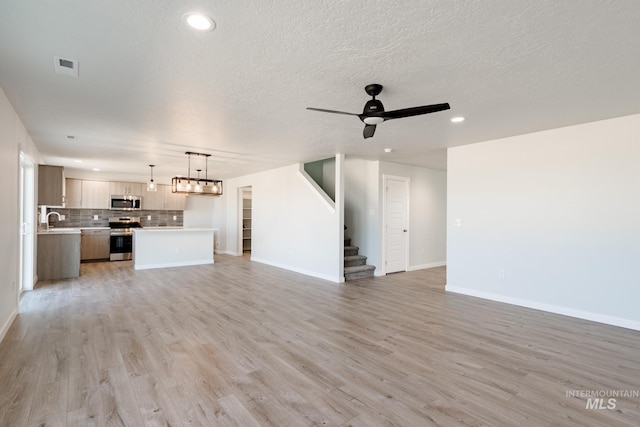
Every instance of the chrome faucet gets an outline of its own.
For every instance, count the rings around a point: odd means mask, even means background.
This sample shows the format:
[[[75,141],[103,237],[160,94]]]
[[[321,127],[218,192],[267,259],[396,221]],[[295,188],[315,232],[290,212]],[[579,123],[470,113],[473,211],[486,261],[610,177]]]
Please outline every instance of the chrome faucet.
[[[49,217],[52,215],[57,215],[59,222],[61,219],[61,217],[59,213],[57,212],[51,211],[53,212],[49,212],[46,216],[46,228],[48,231],[50,226],[49,223]]]

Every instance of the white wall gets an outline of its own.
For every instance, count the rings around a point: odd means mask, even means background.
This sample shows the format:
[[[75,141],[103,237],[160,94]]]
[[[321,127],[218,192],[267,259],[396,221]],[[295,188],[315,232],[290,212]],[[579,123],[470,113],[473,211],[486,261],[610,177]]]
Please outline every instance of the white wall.
[[[40,161],[40,154],[27,133],[25,128],[3,91],[0,87],[0,180],[3,184],[0,196],[4,204],[4,208],[0,210],[0,272],[2,272],[0,279],[0,340],[3,338],[18,310],[18,289],[19,231],[19,154],[21,150],[36,164]]]
[[[344,234],[352,239],[352,245],[359,247],[359,254],[367,257],[367,264],[376,266],[376,274],[381,272],[380,246],[381,242],[380,235],[380,226],[381,216],[379,208],[379,162],[347,157],[345,161],[345,225],[348,227]]]
[[[237,178],[226,180],[223,198],[226,207],[225,228],[221,241],[227,253],[238,255],[242,253],[242,248],[238,244],[239,222],[239,209],[238,188],[252,185],[252,246],[251,259],[257,261],[337,282],[343,281],[342,264],[342,203],[343,195],[342,160],[336,158],[336,197],[335,208],[330,207],[326,201],[307,181],[300,172],[298,164]]]
[[[183,224],[185,228],[214,228],[214,207],[219,198],[212,196],[190,196],[186,197],[185,206],[183,213]]]
[[[447,290],[550,311],[640,330],[640,121],[640,114],[448,149],[448,217]]]
[[[380,162],[379,170],[380,180],[379,209],[382,213],[383,196],[382,175],[392,175],[410,178],[410,188],[409,261],[408,271],[445,265],[446,261],[446,230],[447,180],[446,172],[442,171],[418,167],[387,162]],[[381,259],[384,248],[380,247],[380,255]],[[380,226],[380,233],[382,233],[383,225],[381,221]]]

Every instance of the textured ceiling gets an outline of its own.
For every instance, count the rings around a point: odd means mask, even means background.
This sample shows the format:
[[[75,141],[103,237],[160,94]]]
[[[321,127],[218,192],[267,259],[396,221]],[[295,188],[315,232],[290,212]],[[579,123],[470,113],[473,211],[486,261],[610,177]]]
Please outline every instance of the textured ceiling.
[[[640,0],[371,1],[285,0],[274,1],[76,0],[1,0],[0,5],[0,83],[48,163],[64,165],[73,177],[98,166],[104,175],[146,178],[150,162],[157,165],[155,173],[162,181],[187,170],[185,151],[211,152],[210,177],[227,178],[297,162],[316,160],[340,153],[446,170],[446,147],[631,114],[640,113]],[[362,139],[363,124],[355,117],[307,111],[308,106],[360,113],[368,97],[362,88],[371,82],[385,85],[380,98],[388,110],[449,101],[452,110],[382,123],[372,139]],[[204,11],[218,23],[214,32],[197,33],[184,26],[181,15],[192,10]],[[79,61],[79,78],[54,73],[54,55]],[[452,124],[449,118],[460,115],[467,118],[462,124]]]

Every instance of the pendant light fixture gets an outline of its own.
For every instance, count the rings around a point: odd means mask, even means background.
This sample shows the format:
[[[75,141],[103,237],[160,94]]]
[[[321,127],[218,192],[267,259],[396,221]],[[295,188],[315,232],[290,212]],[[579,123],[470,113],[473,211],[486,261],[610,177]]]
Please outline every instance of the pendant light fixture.
[[[151,171],[150,175],[150,179],[148,183],[147,184],[147,191],[150,192],[156,192],[157,190],[157,185],[154,181],[153,176],[153,167],[154,169],[155,165],[149,165]]]
[[[173,177],[171,186],[172,190],[172,193],[177,193],[191,195],[203,195],[218,196],[222,195],[222,181],[218,180],[208,179],[208,158],[212,155],[203,153],[189,152],[184,152],[188,157],[188,171],[186,177],[180,176]],[[191,177],[191,156],[204,157],[205,167],[205,177],[200,179],[200,173],[203,169],[197,169],[198,174],[197,178]],[[195,181],[195,186],[191,183]]]

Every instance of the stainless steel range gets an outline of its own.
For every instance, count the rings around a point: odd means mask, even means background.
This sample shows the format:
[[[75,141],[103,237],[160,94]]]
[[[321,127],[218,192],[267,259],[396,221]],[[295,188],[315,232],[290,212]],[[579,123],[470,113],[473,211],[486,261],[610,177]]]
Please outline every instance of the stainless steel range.
[[[111,229],[110,234],[110,261],[128,260],[132,260],[133,232],[133,228],[141,228],[140,217],[109,217],[109,225]]]

